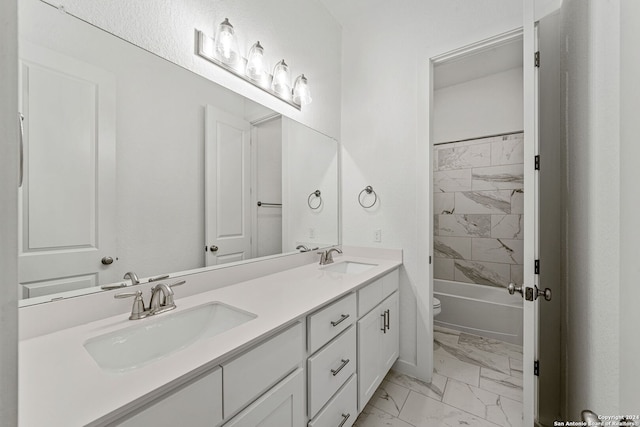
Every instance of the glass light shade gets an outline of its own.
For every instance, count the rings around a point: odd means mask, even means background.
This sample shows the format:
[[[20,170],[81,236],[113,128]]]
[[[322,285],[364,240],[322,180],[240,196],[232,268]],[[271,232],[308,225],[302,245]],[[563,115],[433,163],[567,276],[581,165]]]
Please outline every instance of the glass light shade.
[[[291,94],[290,75],[288,66],[284,60],[279,61],[274,68],[271,89],[284,99],[291,99]]]
[[[238,63],[239,56],[238,46],[233,27],[227,17],[218,27],[215,39],[215,49],[217,58],[224,63],[234,66]]]
[[[261,84],[263,83],[265,75],[264,50],[259,41],[257,41],[251,48],[248,55],[246,68],[245,73],[249,78]]]
[[[302,106],[307,105],[312,101],[307,78],[302,74],[296,78],[293,90],[293,102],[298,104]]]

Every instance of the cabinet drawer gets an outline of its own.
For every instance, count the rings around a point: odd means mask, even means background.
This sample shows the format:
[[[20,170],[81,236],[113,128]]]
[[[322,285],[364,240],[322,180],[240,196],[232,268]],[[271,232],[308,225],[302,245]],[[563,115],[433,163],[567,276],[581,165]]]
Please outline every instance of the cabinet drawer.
[[[366,314],[387,297],[399,288],[399,269],[396,269],[379,279],[366,286],[358,291],[358,316],[361,317]]]
[[[399,289],[399,268],[397,268],[386,275],[382,278],[383,280],[382,299],[386,298],[394,292]]]
[[[356,316],[356,297],[353,293],[332,304],[308,316],[308,329],[309,353],[313,353],[324,345],[355,322]]]
[[[382,301],[383,278],[381,278],[368,285],[358,291],[358,316],[361,317],[367,313]]]
[[[351,427],[354,423],[358,415],[357,408],[357,378],[355,373],[341,389],[320,412],[313,420],[308,423],[308,427]]]
[[[308,367],[309,411],[310,419],[317,413],[331,397],[345,382],[356,371],[356,328],[351,326],[348,330],[315,355],[308,359]]]
[[[287,330],[261,344],[233,360],[222,365],[224,378],[223,390],[224,394],[224,414],[225,418],[233,414],[270,387],[298,366],[303,359],[304,345],[304,332],[302,323],[298,323]]]
[[[116,422],[117,426],[126,427],[169,426],[182,425],[185,421],[185,414],[189,414],[189,425],[195,427],[199,426],[206,427],[214,426],[222,421],[222,371],[219,367],[211,372],[174,392],[148,405],[136,414],[121,422]]]

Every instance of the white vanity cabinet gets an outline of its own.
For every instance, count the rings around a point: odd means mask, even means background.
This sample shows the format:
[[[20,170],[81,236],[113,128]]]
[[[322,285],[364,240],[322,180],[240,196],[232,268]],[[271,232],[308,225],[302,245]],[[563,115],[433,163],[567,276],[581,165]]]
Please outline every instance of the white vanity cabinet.
[[[357,344],[358,358],[358,408],[361,412],[370,399],[399,355],[399,318],[398,277],[398,270],[396,270],[358,291],[360,318],[357,323],[358,340]],[[372,309],[365,314],[363,313],[373,305]]]
[[[223,420],[222,403],[222,371],[219,367],[205,375],[145,407],[134,415],[121,422],[113,424],[124,427],[171,427],[183,424],[188,418],[190,427],[210,427],[218,425]]]
[[[357,309],[356,294],[352,293],[308,316],[308,345],[310,356],[307,360],[307,386],[309,426],[317,427],[332,426],[350,427],[357,416],[356,364],[357,360],[356,347],[356,329],[354,324],[357,318]]]

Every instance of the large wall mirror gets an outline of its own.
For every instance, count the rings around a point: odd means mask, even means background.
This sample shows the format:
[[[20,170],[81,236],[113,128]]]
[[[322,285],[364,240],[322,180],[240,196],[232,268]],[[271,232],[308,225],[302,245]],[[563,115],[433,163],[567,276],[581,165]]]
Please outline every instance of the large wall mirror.
[[[135,271],[140,279],[293,252],[299,245],[314,248],[338,244],[338,144],[334,139],[289,119],[208,80],[38,0],[20,1],[20,110],[23,116],[24,179],[20,191],[20,295],[27,300],[41,302],[98,290],[106,284],[122,282],[126,272]]]

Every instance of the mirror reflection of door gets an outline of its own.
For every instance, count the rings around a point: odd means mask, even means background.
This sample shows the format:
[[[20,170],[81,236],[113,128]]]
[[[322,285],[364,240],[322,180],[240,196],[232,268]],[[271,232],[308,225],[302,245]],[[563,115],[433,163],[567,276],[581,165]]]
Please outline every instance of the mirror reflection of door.
[[[205,145],[205,241],[207,253],[206,266],[239,261],[250,258],[252,241],[251,236],[250,183],[250,123],[243,119],[209,105],[206,108]]]
[[[20,190],[19,263],[20,295],[27,298],[90,287],[116,280],[110,260],[115,260],[115,77],[102,69],[30,43],[21,42],[20,51],[21,65],[20,108],[24,118],[24,182]]]

